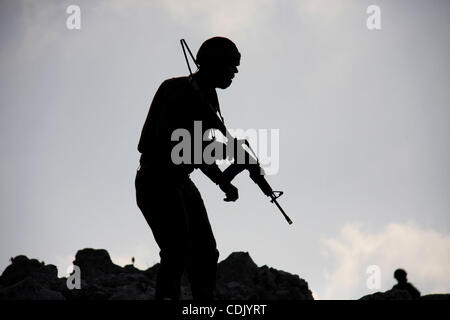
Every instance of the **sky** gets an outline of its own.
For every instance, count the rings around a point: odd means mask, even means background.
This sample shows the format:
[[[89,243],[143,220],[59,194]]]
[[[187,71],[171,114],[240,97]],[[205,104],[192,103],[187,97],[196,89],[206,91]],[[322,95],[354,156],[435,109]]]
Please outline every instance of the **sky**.
[[[272,155],[279,168],[266,177],[275,190],[285,191],[279,202],[294,222],[291,226],[244,173],[234,180],[241,199],[234,203],[223,202],[223,193],[199,171],[190,175],[203,196],[222,261],[233,251],[248,251],[258,266],[266,265],[296,274],[307,281],[315,299],[355,299],[377,291],[386,291],[394,285],[393,271],[400,266],[408,272],[408,278],[423,294],[450,292],[450,141],[450,39],[450,1],[314,0],[290,1],[247,0],[243,1],[108,0],[34,1],[0,0],[0,273],[9,265],[9,258],[20,254],[56,265],[60,276],[65,276],[79,248],[106,248],[115,264],[127,265],[135,256],[137,268],[146,269],[159,261],[159,250],[135,200],[134,180],[139,158],[137,143],[155,90],[166,79],[189,74],[178,40],[185,38],[194,54],[203,41],[215,35],[233,39],[242,55],[239,71],[228,89],[218,91],[223,116],[231,129],[279,131],[278,151]],[[365,21],[372,15],[366,11],[371,4],[380,7],[381,30],[369,30]],[[68,6],[79,5],[82,29],[67,29]],[[379,288],[369,287],[374,265],[380,280]]]

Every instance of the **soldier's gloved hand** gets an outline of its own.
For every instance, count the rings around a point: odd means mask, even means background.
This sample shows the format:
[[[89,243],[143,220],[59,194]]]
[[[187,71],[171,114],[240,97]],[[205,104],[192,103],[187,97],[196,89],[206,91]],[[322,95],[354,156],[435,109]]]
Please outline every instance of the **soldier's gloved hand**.
[[[226,197],[225,199],[224,197],[224,201],[228,202],[233,201],[233,202],[237,200],[239,196],[238,195],[238,190],[235,186],[230,183],[226,183],[224,184],[220,184],[219,186],[221,190],[225,193]]]

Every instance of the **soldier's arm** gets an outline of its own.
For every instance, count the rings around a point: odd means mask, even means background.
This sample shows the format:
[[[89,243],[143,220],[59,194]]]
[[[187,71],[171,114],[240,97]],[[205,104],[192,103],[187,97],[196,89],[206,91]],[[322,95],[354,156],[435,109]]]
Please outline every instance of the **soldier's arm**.
[[[164,108],[167,103],[166,94],[167,81],[164,81],[159,87],[152,101],[145,121],[141,132],[141,136],[138,144],[138,148],[139,152],[143,153],[148,147],[151,139],[157,137],[160,133],[162,127],[167,126],[166,124],[162,123],[165,120],[163,116]]]
[[[213,182],[218,185],[222,184],[221,183],[222,172],[216,163],[212,163],[214,164],[202,164],[200,167],[201,171]]]
[[[232,202],[236,201],[239,197],[238,190],[234,185],[229,182],[223,182],[223,173],[217,165],[214,163],[210,165],[205,164],[200,167],[203,173],[208,176],[211,180],[219,186],[221,190],[225,193],[226,197],[224,201],[228,202],[232,201]]]

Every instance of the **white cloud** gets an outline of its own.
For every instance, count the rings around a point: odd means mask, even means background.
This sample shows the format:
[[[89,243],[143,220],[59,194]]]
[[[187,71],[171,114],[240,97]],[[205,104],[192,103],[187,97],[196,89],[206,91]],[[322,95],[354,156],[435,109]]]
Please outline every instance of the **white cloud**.
[[[405,269],[408,273],[408,279],[424,294],[450,292],[450,277],[448,273],[450,269],[450,235],[428,229],[424,229],[412,223],[404,224],[391,223],[378,233],[369,234],[364,232],[359,224],[347,224],[341,229],[339,238],[331,238],[321,239],[325,247],[325,254],[329,254],[335,259],[336,267],[332,272],[325,272],[326,286],[320,295],[320,299],[354,299],[376,291],[385,291],[391,288],[395,281],[393,277],[394,270],[400,267]],[[369,276],[366,272],[367,266],[376,265],[381,268],[381,288],[377,290],[369,290],[366,286],[366,281]]]

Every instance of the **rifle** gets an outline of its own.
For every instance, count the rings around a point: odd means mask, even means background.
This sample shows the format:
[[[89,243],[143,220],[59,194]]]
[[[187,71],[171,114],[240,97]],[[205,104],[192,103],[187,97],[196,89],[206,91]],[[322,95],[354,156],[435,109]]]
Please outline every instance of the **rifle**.
[[[200,92],[200,88],[192,77],[192,73],[185,49],[186,47],[197,68],[199,67],[185,40],[181,39],[180,41],[190,74],[189,80],[195,91],[199,93],[202,98],[210,108],[217,120],[217,127],[228,140],[233,142],[234,152],[235,156],[237,154],[237,150],[244,152],[245,159],[244,164],[237,163],[236,161],[227,167],[222,174],[222,183],[229,183],[241,172],[246,169],[249,171],[249,175],[252,180],[261,190],[266,196],[270,197],[270,201],[276,205],[288,223],[292,225],[292,221],[279,204],[277,200],[283,193],[283,191],[274,191],[264,176],[264,171],[261,167],[258,159],[255,153],[251,147],[247,139],[238,140],[232,136],[226,127],[222,116],[218,108],[219,118],[217,115],[215,109]],[[247,149],[242,146],[246,145]]]

